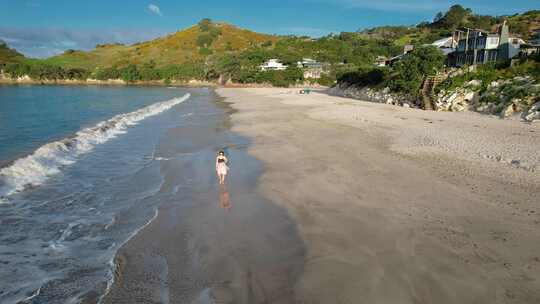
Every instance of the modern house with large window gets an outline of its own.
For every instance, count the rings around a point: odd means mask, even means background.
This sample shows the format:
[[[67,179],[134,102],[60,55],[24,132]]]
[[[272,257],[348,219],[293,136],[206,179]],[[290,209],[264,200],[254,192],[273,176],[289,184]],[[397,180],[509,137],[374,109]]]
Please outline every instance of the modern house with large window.
[[[456,50],[452,55],[452,60],[450,60],[450,65],[456,66],[484,64],[491,62],[508,60],[518,55],[520,51],[520,45],[525,43],[521,38],[510,37],[508,26],[505,22],[499,29],[498,33],[490,33],[482,30],[466,28],[457,29],[454,33],[454,38],[458,43]]]

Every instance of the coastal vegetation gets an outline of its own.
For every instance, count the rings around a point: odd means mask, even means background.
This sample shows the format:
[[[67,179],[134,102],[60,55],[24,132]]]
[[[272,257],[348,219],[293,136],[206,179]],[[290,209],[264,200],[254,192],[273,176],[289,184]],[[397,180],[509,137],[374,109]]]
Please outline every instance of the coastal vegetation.
[[[257,33],[228,24],[215,22],[209,19],[204,19],[194,26],[155,40],[128,45],[115,43],[98,45],[93,51],[66,50],[63,54],[42,60],[26,58],[4,44],[0,44],[0,67],[9,77],[20,77],[24,75],[40,80],[78,79],[91,78],[100,80],[121,79],[129,83],[140,81],[185,82],[192,80],[219,81],[230,81],[243,84],[256,83],[267,83],[276,86],[286,86],[308,82],[330,86],[337,82],[360,86],[387,87],[393,91],[415,97],[425,76],[434,74],[444,66],[444,58],[436,49],[422,46],[450,35],[455,28],[463,26],[492,30],[506,19],[512,31],[527,39],[534,35],[534,29],[540,27],[540,11],[532,11],[511,16],[489,16],[475,15],[471,10],[455,4],[445,13],[438,13],[432,22],[424,22],[414,26],[384,26],[360,31],[332,34],[316,39],[300,36],[278,36]],[[303,58],[311,58],[325,64],[325,72],[320,79],[305,79],[301,69],[295,64]],[[410,55],[390,68],[375,67],[373,63],[378,56],[392,57],[401,54],[406,44],[413,44],[416,48]],[[289,67],[281,71],[262,71],[260,67],[269,58],[276,58]],[[520,66],[531,66],[526,71],[533,71],[534,66],[528,63]],[[454,84],[459,83],[460,79],[454,79]]]
[[[339,83],[361,87],[367,86],[381,89],[388,86],[392,91],[406,95],[411,98],[417,98],[423,81],[426,76],[435,75],[444,68],[445,57],[435,46],[420,46],[412,51],[400,61],[396,63],[394,67],[379,67],[364,69],[360,69],[356,71],[345,73],[338,78]]]
[[[459,87],[463,87],[467,83],[473,80],[477,80],[483,83],[474,89],[477,91],[482,92],[486,90],[489,83],[495,81],[517,77],[530,77],[540,84],[540,54],[536,54],[527,58],[521,58],[517,60],[511,65],[507,62],[504,62],[496,64],[486,64],[479,66],[473,71],[463,73],[449,78],[443,82],[437,87],[437,91],[447,90],[453,90]]]

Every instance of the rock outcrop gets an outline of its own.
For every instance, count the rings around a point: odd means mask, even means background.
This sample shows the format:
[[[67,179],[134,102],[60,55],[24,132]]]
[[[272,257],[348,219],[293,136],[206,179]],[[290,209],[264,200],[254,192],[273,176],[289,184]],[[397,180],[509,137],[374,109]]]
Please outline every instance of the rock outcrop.
[[[486,85],[480,80],[474,79],[457,88],[446,91],[441,91],[433,97],[435,111],[472,111],[499,116],[503,118],[518,115],[525,121],[530,121],[540,120],[540,85],[531,77],[515,77],[510,79],[494,81]],[[359,87],[342,83],[328,89],[329,94],[339,96],[406,107],[420,108],[419,102],[396,93],[390,92],[389,88],[377,89],[366,87]]]
[[[343,84],[338,84],[328,90],[328,93],[332,95],[368,101],[379,103],[383,103],[411,108],[418,108],[419,106],[417,102],[411,99],[395,93],[391,93],[389,88],[385,88],[381,90],[379,90],[367,87],[358,87],[353,85]]]

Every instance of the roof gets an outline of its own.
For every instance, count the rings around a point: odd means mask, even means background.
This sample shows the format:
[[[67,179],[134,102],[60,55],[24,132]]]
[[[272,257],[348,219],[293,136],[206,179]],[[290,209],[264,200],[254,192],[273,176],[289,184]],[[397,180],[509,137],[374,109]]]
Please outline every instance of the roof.
[[[437,40],[430,44],[438,47],[440,48],[443,47],[452,47],[452,44],[454,40],[453,37],[448,37],[444,38]]]
[[[480,29],[476,29],[472,28],[460,27],[462,28],[457,28],[456,31],[466,32],[469,31],[485,33],[489,33],[490,32]]]

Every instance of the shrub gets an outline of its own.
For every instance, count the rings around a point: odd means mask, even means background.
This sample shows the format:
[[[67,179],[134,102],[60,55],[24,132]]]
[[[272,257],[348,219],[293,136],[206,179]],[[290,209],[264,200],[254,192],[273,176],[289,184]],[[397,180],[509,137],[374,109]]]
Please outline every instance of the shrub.
[[[210,46],[212,43],[214,39],[210,34],[202,34],[197,37],[197,45],[202,48],[205,47]]]
[[[366,70],[361,70],[353,72],[349,72],[345,73],[338,78],[338,82],[343,83],[350,85],[355,85],[360,87],[367,86],[372,86],[380,84],[386,81],[387,75],[387,70],[376,68],[371,70],[365,71]]]
[[[445,57],[443,53],[437,48],[433,46],[423,46],[415,49],[395,64],[394,73],[389,82],[390,88],[394,91],[401,92],[414,97],[418,96],[420,88],[425,77],[430,75],[434,75],[443,68]]]
[[[71,69],[68,69],[65,74],[65,78],[68,79],[86,80],[90,75],[90,72],[87,70],[79,68],[75,68]]]
[[[4,72],[10,76],[10,77],[15,78],[21,77],[29,74],[30,68],[28,65],[20,63],[10,63],[5,66]]]
[[[207,56],[213,54],[213,51],[210,49],[206,47],[204,47],[200,49],[199,52],[200,55]]]
[[[120,71],[115,67],[108,67],[110,68],[99,69],[96,71],[95,76],[96,79],[100,80],[119,79],[121,76]]]
[[[317,83],[324,86],[331,86],[335,83],[335,79],[329,75],[327,74],[322,74],[320,78],[318,80],[317,78]]]

